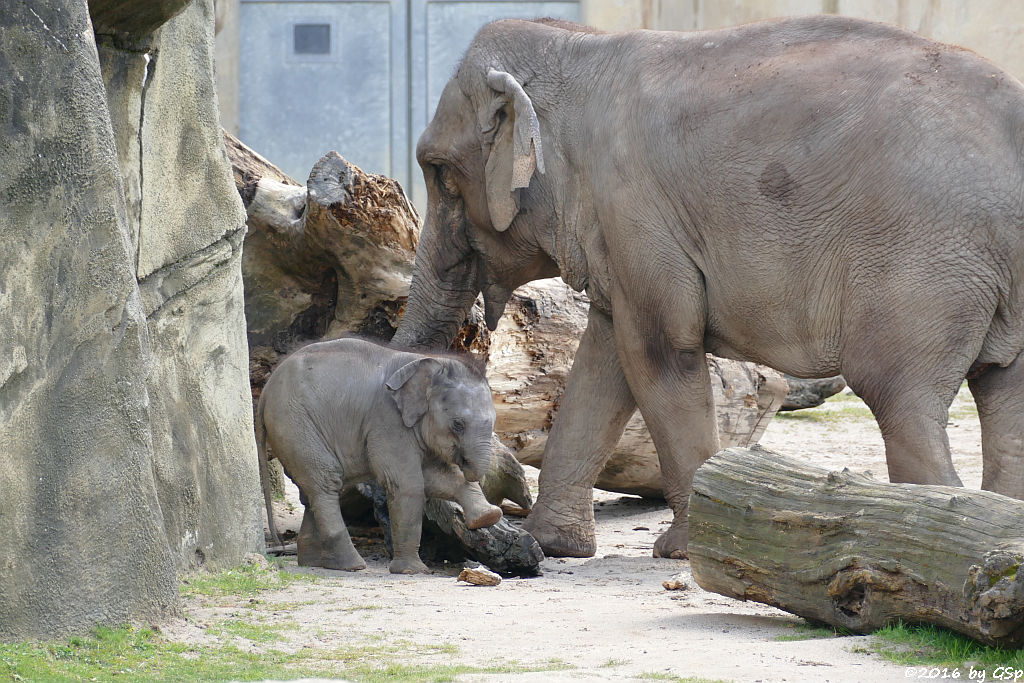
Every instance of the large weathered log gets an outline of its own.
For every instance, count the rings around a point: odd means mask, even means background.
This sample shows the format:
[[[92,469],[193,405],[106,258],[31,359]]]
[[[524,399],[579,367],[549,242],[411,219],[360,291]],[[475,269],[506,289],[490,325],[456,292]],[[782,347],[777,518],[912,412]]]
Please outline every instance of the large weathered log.
[[[541,468],[544,447],[581,336],[586,326],[589,302],[584,295],[574,292],[559,279],[534,282],[516,290],[497,329],[492,333],[488,366],[488,378],[494,391],[498,417],[496,429],[504,441],[512,445],[520,462]],[[781,374],[762,366],[709,356],[707,360],[711,377],[722,447],[745,446],[758,440],[786,396],[787,388]],[[638,411],[630,420],[621,439],[596,484],[599,489],[660,498],[663,494],[660,468],[655,447],[643,420]]]
[[[850,471],[830,472],[756,447],[726,449],[707,461],[696,473],[689,509],[690,530],[689,553],[694,580],[704,589],[739,599],[763,602],[814,620],[868,633],[899,618],[905,622],[938,624],[988,644],[1024,647],[1024,572],[1019,572],[1024,556],[1024,503],[998,494],[951,487],[884,483]]]

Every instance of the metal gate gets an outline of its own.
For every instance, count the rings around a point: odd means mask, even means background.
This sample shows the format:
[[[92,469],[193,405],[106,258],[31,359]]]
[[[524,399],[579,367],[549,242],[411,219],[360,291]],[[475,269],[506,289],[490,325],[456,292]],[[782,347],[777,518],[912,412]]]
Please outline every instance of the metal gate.
[[[579,0],[539,0],[528,2],[505,0],[241,0],[241,28],[240,139],[303,183],[313,164],[327,151],[334,150],[365,170],[398,178],[420,208],[425,202],[425,192],[414,156],[416,141],[432,116],[442,90],[475,33],[484,23],[501,18],[529,18],[543,16],[579,21]]]

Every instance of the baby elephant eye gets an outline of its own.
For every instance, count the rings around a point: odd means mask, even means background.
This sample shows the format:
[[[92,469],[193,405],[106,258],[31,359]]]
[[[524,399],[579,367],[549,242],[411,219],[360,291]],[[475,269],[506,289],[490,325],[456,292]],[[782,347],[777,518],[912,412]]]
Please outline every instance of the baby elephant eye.
[[[451,431],[456,435],[462,435],[465,430],[465,423],[460,419],[454,419],[451,425]]]

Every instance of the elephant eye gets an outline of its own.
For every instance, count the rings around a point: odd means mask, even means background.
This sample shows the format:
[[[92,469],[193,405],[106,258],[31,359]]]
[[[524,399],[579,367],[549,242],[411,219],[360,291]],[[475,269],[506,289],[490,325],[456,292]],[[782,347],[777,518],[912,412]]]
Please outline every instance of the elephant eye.
[[[435,171],[439,180],[445,191],[452,195],[458,194],[458,187],[455,181],[454,174],[451,168],[446,165],[439,164],[435,164]]]
[[[465,430],[465,423],[460,419],[456,419],[452,421],[451,427],[451,431],[456,435],[462,435]]]

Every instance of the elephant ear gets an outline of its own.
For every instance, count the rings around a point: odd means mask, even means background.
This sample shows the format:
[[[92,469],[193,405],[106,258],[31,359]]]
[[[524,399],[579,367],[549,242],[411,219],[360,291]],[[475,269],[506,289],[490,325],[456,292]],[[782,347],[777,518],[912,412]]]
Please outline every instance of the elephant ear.
[[[493,226],[499,232],[506,231],[519,210],[519,190],[528,186],[535,169],[544,174],[543,150],[541,141],[539,121],[531,100],[519,82],[509,73],[491,69],[487,76],[487,82],[491,89],[498,93],[488,118],[492,120],[511,102],[513,115],[498,121],[498,125],[485,166],[485,178],[488,207]]]
[[[419,358],[402,366],[387,379],[386,386],[392,398],[399,409],[406,427],[412,427],[426,414],[428,403],[428,391],[433,375],[443,367],[435,358]]]

